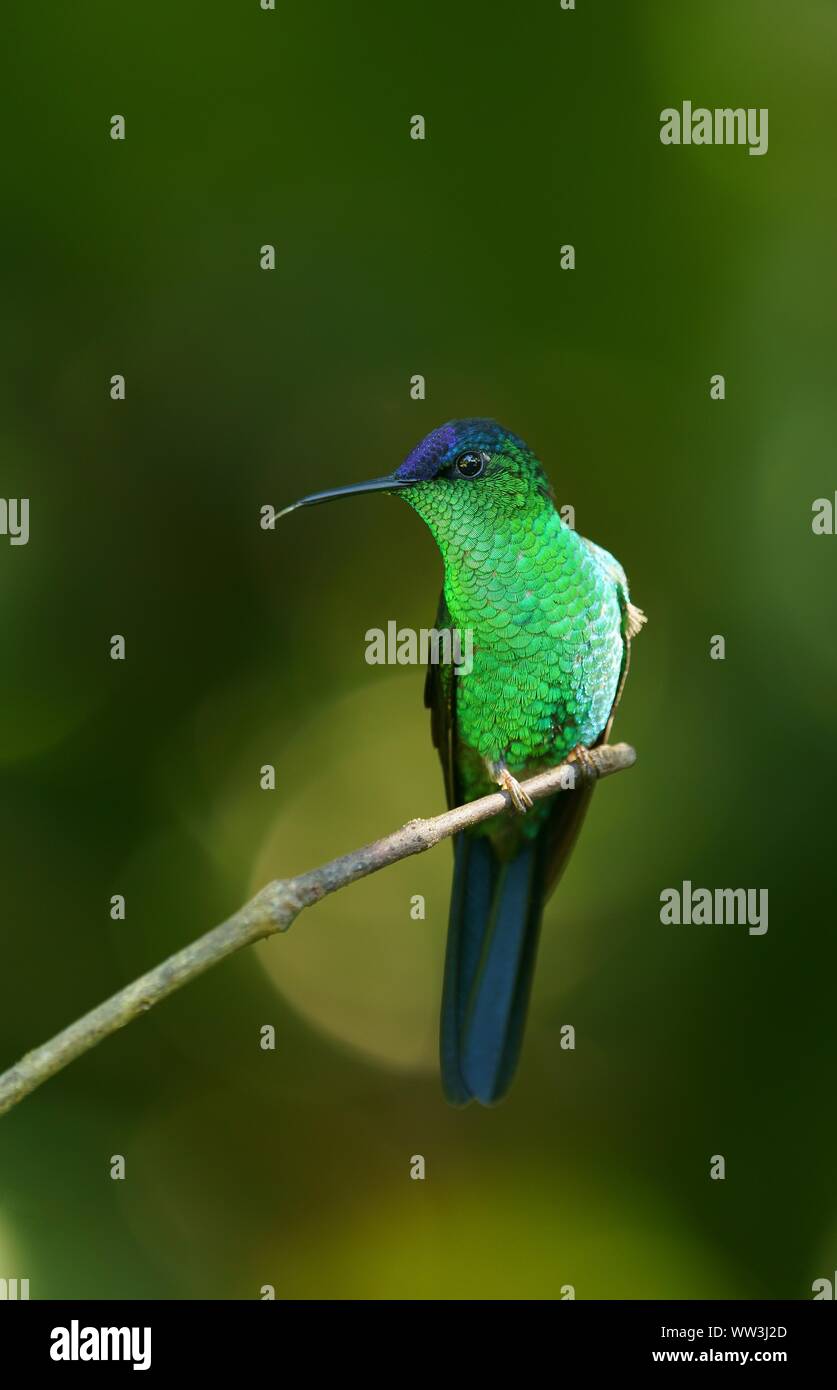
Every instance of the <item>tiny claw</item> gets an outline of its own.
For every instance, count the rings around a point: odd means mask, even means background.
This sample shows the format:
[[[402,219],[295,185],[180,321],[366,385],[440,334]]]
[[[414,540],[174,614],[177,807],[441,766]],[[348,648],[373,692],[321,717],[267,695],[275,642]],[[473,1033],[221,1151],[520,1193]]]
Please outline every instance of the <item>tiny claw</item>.
[[[507,792],[511,799],[514,809],[520,814],[525,814],[534,804],[532,799],[517,780],[507,769],[503,768],[498,774],[497,778],[498,784],[503,791]]]
[[[598,768],[595,760],[586,745],[579,744],[567,755],[566,762],[577,762],[583,770],[586,778],[592,780],[598,776]]]

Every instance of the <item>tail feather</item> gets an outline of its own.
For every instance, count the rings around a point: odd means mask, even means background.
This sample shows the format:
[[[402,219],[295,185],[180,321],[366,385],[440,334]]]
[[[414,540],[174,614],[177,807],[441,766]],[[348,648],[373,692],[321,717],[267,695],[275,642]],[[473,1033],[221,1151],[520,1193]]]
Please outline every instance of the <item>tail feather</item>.
[[[507,864],[502,866],[496,882],[490,916],[485,926],[482,958],[472,990],[462,1042],[462,1073],[474,1098],[486,1105],[500,1099],[505,1089],[500,1083],[501,1076],[511,1075],[516,1064],[517,1050],[510,1056],[510,1030],[515,1000],[522,991],[528,1000],[543,899],[536,890],[537,846],[530,842]]]
[[[539,855],[537,841],[526,844],[510,862],[501,865],[488,838],[463,835],[457,841],[442,1011],[441,1056],[443,1087],[450,1102],[462,1105],[474,1098],[487,1105],[500,1099],[513,1075],[522,1036],[522,1027],[533,971],[543,898],[536,881]]]
[[[454,876],[444,978],[441,1029],[441,1066],[443,1086],[447,1099],[453,1104],[464,1105],[474,1097],[461,1071],[461,1052],[468,1004],[481,956],[485,923],[489,917],[498,867],[496,858],[488,839],[462,835],[455,838]]]
[[[511,860],[501,862],[488,836],[461,835],[455,841],[455,860],[441,1020],[441,1066],[444,1091],[451,1104],[463,1105],[474,1099],[487,1106],[501,1099],[512,1081],[520,1053],[533,976],[544,903],[565,864],[586,811],[591,789],[585,789],[575,797],[558,797],[551,816],[536,837],[523,843]]]

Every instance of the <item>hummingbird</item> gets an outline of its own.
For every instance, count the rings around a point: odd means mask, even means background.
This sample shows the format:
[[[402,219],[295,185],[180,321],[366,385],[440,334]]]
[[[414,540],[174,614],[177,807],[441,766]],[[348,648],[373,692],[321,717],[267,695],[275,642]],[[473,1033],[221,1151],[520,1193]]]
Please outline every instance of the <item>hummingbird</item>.
[[[390,475],[305,496],[278,514],[348,496],[377,492],[401,496],[426,523],[441,553],[445,573],[435,628],[470,633],[473,653],[467,676],[440,662],[428,666],[425,689],[433,740],[441,760],[448,806],[460,805],[502,788],[514,808],[454,837],[454,868],[441,1009],[440,1062],[444,1094],[453,1105],[494,1104],[506,1094],[517,1067],[530,995],[543,908],[570,856],[592,795],[591,782],[533,803],[522,784],[529,776],[568,760],[584,761],[593,747],[607,741],[628,670],[631,643],[646,617],[631,601],[624,569],[608,551],[581,536],[563,520],[541,461],[522,439],[489,418],[455,419],[431,431]]]

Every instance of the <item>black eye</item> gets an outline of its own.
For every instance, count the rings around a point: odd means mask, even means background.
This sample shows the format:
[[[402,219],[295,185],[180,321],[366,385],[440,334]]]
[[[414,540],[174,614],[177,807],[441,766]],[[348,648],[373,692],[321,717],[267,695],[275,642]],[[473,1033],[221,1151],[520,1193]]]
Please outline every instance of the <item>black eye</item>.
[[[489,457],[485,453],[470,450],[462,453],[455,460],[455,469],[460,476],[471,479],[479,476],[484,470]]]

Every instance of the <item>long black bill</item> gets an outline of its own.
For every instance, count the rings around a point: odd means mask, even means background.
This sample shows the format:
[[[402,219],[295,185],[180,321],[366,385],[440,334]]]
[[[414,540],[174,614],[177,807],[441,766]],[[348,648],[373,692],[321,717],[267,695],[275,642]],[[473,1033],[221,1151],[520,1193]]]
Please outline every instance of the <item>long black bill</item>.
[[[291,504],[279,512],[276,517],[276,520],[299,508],[320,504],[336,498],[364,493],[397,491],[410,487],[414,480],[401,478],[393,475],[327,490],[309,495]]]

